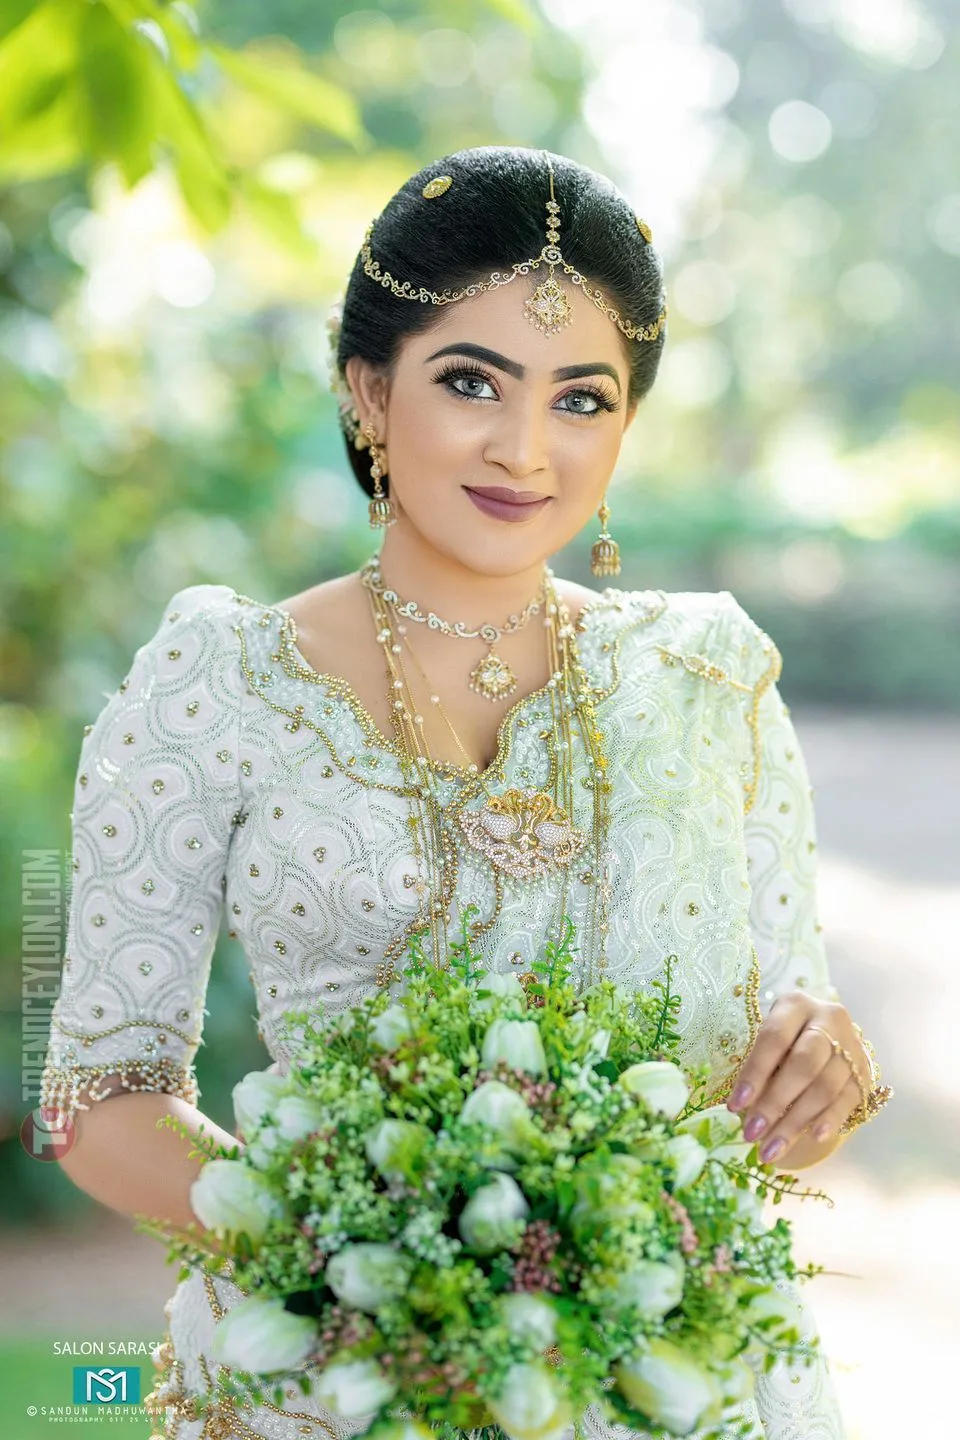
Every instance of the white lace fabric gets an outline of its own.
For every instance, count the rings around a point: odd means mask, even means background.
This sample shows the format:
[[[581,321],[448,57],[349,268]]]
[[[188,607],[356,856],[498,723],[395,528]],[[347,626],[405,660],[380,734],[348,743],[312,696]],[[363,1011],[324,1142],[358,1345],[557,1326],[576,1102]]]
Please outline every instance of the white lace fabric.
[[[72,815],[74,878],[61,991],[56,1003],[40,1102],[73,1112],[97,1100],[104,1082],[198,1098],[194,1071],[213,950],[222,918],[250,960],[263,1041],[282,1068],[288,1059],[278,1032],[283,1013],[321,1004],[331,1013],[350,1007],[380,984],[398,984],[403,935],[418,917],[417,870],[400,759],[343,680],[313,672],[296,647],[296,628],[285,612],[218,584],[181,589],[82,742]],[[777,687],[782,662],[776,647],[729,592],[607,591],[582,617],[577,648],[600,697],[597,712],[609,761],[611,881],[606,976],[622,987],[645,987],[675,955],[671,981],[683,999],[678,1024],[686,1060],[711,1067],[705,1101],[723,1098],[774,998],[796,987],[834,999],[816,908],[816,839],[811,787],[794,726]],[[478,904],[487,927],[476,943],[491,969],[529,968],[554,920],[556,878],[497,883],[486,857],[464,843],[453,902]],[[844,1433],[825,1358],[809,1369],[782,1367],[758,1377],[756,1399],[736,1413],[767,1440],[840,1440]],[[171,1401],[161,1421],[175,1440],[356,1434],[365,1427],[308,1405],[297,1390],[288,1414],[262,1406],[201,1421],[189,1417],[189,1403]],[[195,1271],[174,1292],[159,1390],[188,1397],[202,1389],[213,1319],[210,1285]],[[549,705],[541,691],[516,703],[503,723],[497,761],[484,778],[493,790],[547,783]],[[579,932],[593,909],[595,876],[575,860],[565,905]],[[575,752],[575,822],[590,832],[593,785]],[[443,781],[448,798],[478,807],[486,796],[462,774]],[[594,1440],[643,1440],[587,1411],[585,1431]],[[216,1293],[227,1308],[241,1293],[218,1276]]]

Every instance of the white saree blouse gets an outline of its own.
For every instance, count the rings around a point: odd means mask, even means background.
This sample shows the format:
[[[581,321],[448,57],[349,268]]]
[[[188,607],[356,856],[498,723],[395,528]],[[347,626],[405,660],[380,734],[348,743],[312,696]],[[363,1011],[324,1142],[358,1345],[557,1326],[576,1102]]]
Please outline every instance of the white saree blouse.
[[[322,1003],[329,1013],[350,1007],[377,986],[399,983],[406,935],[417,920],[420,877],[409,825],[410,801],[398,753],[342,678],[315,672],[298,649],[295,621],[285,611],[214,583],[180,589],[82,741],[72,815],[74,872],[61,991],[56,1002],[40,1102],[72,1111],[94,1099],[101,1076],[199,1101],[194,1071],[213,951],[222,919],[248,955],[263,1042],[282,1067],[287,1059],[277,1030],[283,1013]],[[594,691],[610,779],[610,877],[605,976],[624,988],[647,987],[673,956],[672,986],[683,998],[677,1024],[686,1061],[710,1066],[704,1104],[724,1098],[774,998],[795,988],[835,1000],[817,915],[815,822],[809,778],[790,714],[779,693],[781,654],[730,593],[609,590],[589,605],[576,626],[579,655]],[[492,970],[528,969],[552,923],[555,878],[521,881],[496,868],[461,832],[454,905],[477,904],[485,929],[475,944]],[[241,1295],[229,1280],[193,1272],[168,1301],[169,1330],[158,1384],[167,1436],[190,1440],[213,1434],[190,1416],[190,1399],[218,1369],[208,1352],[215,1316]],[[444,799],[459,812],[483,806],[488,791],[547,785],[553,742],[545,690],[515,702],[501,724],[497,756],[481,779],[444,767]],[[838,1440],[844,1435],[825,1358],[809,1369],[780,1366],[757,1379],[757,1395],[735,1415],[766,1440]],[[338,1419],[293,1391],[288,1409],[224,1410],[222,1434],[285,1440],[358,1433],[364,1424]],[[565,906],[579,932],[592,911],[596,878],[585,863],[572,862]],[[573,751],[575,823],[590,830],[593,788],[582,751]],[[599,1440],[642,1438],[587,1412],[587,1434]]]

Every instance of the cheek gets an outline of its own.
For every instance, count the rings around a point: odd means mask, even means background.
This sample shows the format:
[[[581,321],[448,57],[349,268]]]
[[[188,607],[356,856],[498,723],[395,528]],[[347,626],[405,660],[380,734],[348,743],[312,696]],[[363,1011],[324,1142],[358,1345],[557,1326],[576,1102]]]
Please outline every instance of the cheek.
[[[589,428],[592,422],[585,421],[579,426],[570,425],[559,439],[554,452],[554,461],[559,491],[564,508],[570,516],[577,511],[585,518],[598,507],[620,452],[621,434],[612,423],[601,420],[596,422],[596,430]]]
[[[416,476],[418,493],[449,481],[453,467],[462,468],[464,461],[474,459],[483,442],[483,424],[474,417],[469,406],[455,408],[432,390],[401,398],[391,421],[391,468],[395,469],[398,485],[402,486],[405,477]]]

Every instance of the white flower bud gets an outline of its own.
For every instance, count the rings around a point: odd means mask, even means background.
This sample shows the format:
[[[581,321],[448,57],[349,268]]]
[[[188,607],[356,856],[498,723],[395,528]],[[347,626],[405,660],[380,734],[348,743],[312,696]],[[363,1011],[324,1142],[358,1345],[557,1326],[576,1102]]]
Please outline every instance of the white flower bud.
[[[679,1133],[669,1138],[663,1145],[663,1153],[667,1155],[674,1166],[675,1178],[675,1188],[683,1189],[693,1184],[701,1174],[707,1159],[707,1152],[699,1142],[687,1133]]]
[[[500,1296],[500,1308],[508,1330],[515,1339],[534,1345],[540,1353],[555,1344],[557,1328],[557,1314],[554,1306],[542,1296],[523,1292],[507,1292]]]
[[[721,1417],[723,1406],[722,1390],[716,1379],[678,1346],[663,1338],[652,1338],[646,1341],[643,1352],[634,1358],[617,1363],[613,1368],[616,1384],[630,1404],[656,1425],[663,1426],[675,1435],[684,1436],[702,1426],[716,1423]]]
[[[380,1307],[405,1292],[414,1260],[389,1244],[374,1242],[357,1242],[346,1246],[330,1259],[324,1272],[327,1284],[344,1304],[374,1314]]]
[[[388,1051],[396,1049],[402,1040],[410,1036],[413,1030],[411,1019],[405,1008],[398,1004],[393,1004],[374,1017],[371,1027],[371,1039],[381,1048]]]
[[[388,1180],[412,1179],[416,1160],[426,1145],[432,1141],[432,1133],[425,1125],[393,1118],[384,1118],[365,1137],[365,1150],[370,1163]]]
[[[742,1162],[753,1147],[752,1142],[744,1141],[742,1133],[743,1120],[741,1114],[729,1111],[725,1105],[715,1105],[689,1115],[677,1123],[676,1129],[678,1133],[691,1135],[716,1159]]]
[[[500,1003],[504,998],[516,1002],[522,1007],[526,1008],[526,994],[517,975],[511,972],[501,974],[494,972],[482,974],[476,987],[477,993],[484,991],[491,992],[475,1000],[474,1009],[482,1013],[500,1008]]]
[[[254,1071],[249,1073],[232,1088],[234,1111],[239,1129],[246,1135],[250,1135],[261,1123],[265,1115],[271,1111],[282,1096],[289,1093],[289,1082],[276,1074],[265,1071]]]
[[[608,1052],[611,1035],[610,1031],[597,1026],[584,1011],[576,1011],[569,1019],[569,1028],[575,1040],[580,1041],[587,1037],[582,1054],[583,1060],[604,1059]]]
[[[470,1197],[461,1213],[458,1224],[460,1236],[468,1247],[477,1253],[488,1255],[507,1248],[517,1240],[519,1224],[529,1213],[529,1206],[517,1182],[508,1174],[496,1173],[490,1182],[482,1186]]]
[[[278,1131],[285,1140],[296,1141],[303,1139],[321,1128],[326,1117],[326,1113],[320,1102],[303,1095],[295,1094],[283,1097],[276,1105],[274,1114]]]
[[[487,1406],[494,1419],[513,1440],[558,1440],[573,1423],[571,1407],[561,1392],[554,1376],[543,1362],[515,1363],[508,1369],[499,1395],[494,1399],[486,1397]]]
[[[547,1063],[538,1023],[534,1021],[495,1019],[488,1028],[482,1043],[481,1056],[484,1067],[493,1068],[500,1060],[512,1067],[537,1076],[547,1075]]]
[[[262,1239],[272,1218],[279,1218],[284,1212],[283,1205],[260,1176],[242,1161],[212,1159],[204,1163],[199,1175],[190,1187],[190,1204],[198,1219],[207,1228],[230,1235],[245,1233],[254,1243]]]
[[[685,1266],[680,1255],[672,1254],[664,1261],[643,1260],[632,1265],[616,1277],[604,1291],[605,1302],[614,1310],[618,1311],[636,1305],[645,1316],[662,1317],[681,1302],[685,1277]]]
[[[371,1415],[395,1396],[397,1387],[372,1358],[360,1359],[345,1359],[330,1363],[313,1382],[312,1395],[320,1405],[343,1417],[365,1417]]]
[[[486,1081],[470,1094],[462,1107],[461,1118],[464,1122],[481,1123],[503,1142],[490,1164],[498,1170],[512,1171],[518,1169],[519,1159],[531,1145],[543,1140],[535,1126],[530,1109],[519,1093],[500,1081]]]
[[[690,1093],[687,1081],[680,1068],[671,1062],[659,1061],[646,1061],[630,1066],[619,1075],[617,1083],[631,1094],[640,1098],[656,1113],[671,1119],[676,1117],[686,1102]]]
[[[280,1298],[252,1296],[239,1301],[226,1312],[216,1326],[211,1344],[211,1353],[221,1364],[261,1374],[291,1369],[300,1365],[315,1347],[320,1329],[312,1317],[296,1315],[287,1310]]]

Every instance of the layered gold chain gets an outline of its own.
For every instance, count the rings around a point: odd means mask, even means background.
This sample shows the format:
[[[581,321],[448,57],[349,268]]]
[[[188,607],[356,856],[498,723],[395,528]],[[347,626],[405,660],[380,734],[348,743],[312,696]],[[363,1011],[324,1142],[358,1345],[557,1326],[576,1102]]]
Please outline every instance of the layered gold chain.
[[[408,822],[419,872],[420,924],[430,932],[434,964],[444,965],[461,847],[464,841],[489,859],[499,895],[505,877],[531,884],[550,874],[559,880],[551,930],[558,937],[568,908],[572,863],[582,856],[588,867],[580,879],[593,887],[594,900],[585,929],[576,939],[585,962],[605,970],[610,888],[607,852],[610,785],[592,687],[578,656],[574,626],[546,571],[543,596],[550,677],[540,693],[549,700],[551,723],[540,735],[549,748],[549,775],[544,789],[491,788],[495,765],[482,768],[471,759],[438,693],[433,689],[408,635],[402,612],[382,584],[371,585],[363,575],[390,686],[390,714],[414,808]],[[429,704],[437,711],[465,762],[462,767],[435,758],[428,741],[426,716],[418,707],[406,661],[407,655],[418,672]],[[575,825],[574,750],[581,745],[593,795],[590,835]],[[463,787],[455,799],[444,805],[438,789],[455,778],[462,770]],[[467,809],[467,802],[480,794],[487,796],[485,806]],[[475,921],[473,934],[480,934],[494,922]]]

